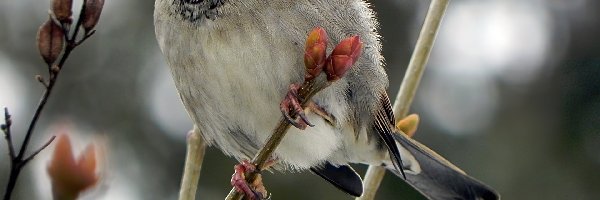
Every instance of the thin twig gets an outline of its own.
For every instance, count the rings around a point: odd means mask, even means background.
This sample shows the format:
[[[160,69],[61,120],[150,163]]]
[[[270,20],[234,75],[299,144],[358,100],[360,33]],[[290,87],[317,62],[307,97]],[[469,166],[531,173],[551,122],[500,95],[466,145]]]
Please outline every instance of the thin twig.
[[[206,148],[205,142],[201,135],[200,131],[195,125],[193,129],[188,133],[187,140],[187,152],[184,170],[184,173],[182,179],[179,196],[179,200],[194,200],[200,175]]]
[[[283,139],[286,134],[291,126],[291,125],[287,120],[282,117],[279,122],[273,133],[269,138],[267,142],[264,146],[254,158],[252,162],[256,167],[257,171],[246,173],[246,181],[250,183],[254,182],[258,175],[265,167],[272,154]],[[298,94],[302,108],[305,108],[310,99],[316,94],[320,91],[329,86],[331,83],[327,81],[325,73],[322,73],[314,79],[310,81],[305,81],[302,86]],[[226,198],[226,200],[239,200],[244,196],[232,188]]]
[[[90,37],[96,33],[96,30],[93,30],[91,31],[85,35],[84,36],[82,39],[76,42],[75,41],[75,46],[78,46],[85,41]]]
[[[12,121],[11,116],[8,110],[8,108],[4,108],[4,119],[5,123],[3,124],[2,125],[2,130],[4,133],[6,141],[7,141],[9,154],[10,158],[13,158],[15,157],[15,153],[14,146],[12,140],[11,131]],[[12,159],[11,160],[12,163]]]
[[[66,40],[65,50],[59,62],[56,66],[58,70],[53,70],[54,67],[51,65],[49,65],[49,75],[50,77],[47,85],[43,95],[39,103],[30,123],[24,140],[18,155],[19,158],[23,158],[25,152],[27,148],[29,141],[34,130],[41,113],[45,107],[45,106],[58,78],[60,71],[63,67],[66,61],[70,55],[73,49],[79,45],[74,42],[77,35],[73,34],[70,39]],[[81,27],[77,26],[75,28],[75,33]],[[79,19],[77,24],[80,25]],[[65,35],[69,34],[65,31]]]
[[[50,79],[47,86],[42,96],[30,123],[18,154],[14,157],[11,157],[11,171],[5,193],[4,199],[6,200],[10,199],[11,195],[20,173],[22,168],[26,163],[24,157],[29,143],[33,134],[33,132],[41,114],[52,92],[60,71],[49,70],[50,75]],[[62,66],[70,54],[74,47],[67,46],[58,66]]]
[[[28,145],[38,120],[43,110],[44,109],[50,95],[55,84],[58,73],[55,73],[55,75],[51,77],[48,86],[44,92],[44,93],[39,103],[30,123],[26,134],[23,143],[17,156],[19,159],[23,158]]]
[[[74,31],[73,32],[70,39],[66,41],[71,44],[76,45],[76,40],[82,24],[85,13],[85,7],[86,3],[83,3],[81,9],[80,14],[77,20]],[[68,32],[65,32],[66,35],[68,35]]]
[[[48,84],[43,77],[44,76],[38,75],[36,75],[35,78],[38,82],[42,84],[46,89],[48,88]],[[49,70],[51,70],[50,68]]]
[[[52,136],[48,141],[39,148],[26,158],[23,160],[23,164],[25,164],[27,163],[31,160],[43,150],[49,146],[54,140],[56,137],[57,136]]]
[[[393,109],[396,116],[400,119],[406,116],[408,113],[427,63],[431,51],[437,34],[442,20],[450,0],[432,0],[422,28],[414,50],[399,92],[394,103]],[[369,166],[364,181],[364,194],[360,197],[356,198],[356,200],[370,200],[374,199],[375,195],[386,172],[384,168],[380,166]]]
[[[81,27],[82,17],[80,16],[75,27],[74,32],[69,39],[69,27],[63,27],[66,40],[65,49],[57,65],[48,64],[49,79],[47,83],[43,81],[43,78],[38,78],[38,81],[42,82],[45,88],[44,92],[40,100],[29,125],[20,149],[17,155],[15,155],[14,147],[10,131],[10,116],[7,109],[5,109],[5,117],[6,129],[4,130],[6,139],[9,147],[9,153],[11,156],[11,169],[8,183],[5,190],[4,200],[10,199],[20,173],[25,165],[45,148],[50,145],[55,138],[55,136],[53,136],[43,145],[29,156],[25,156],[26,151],[38,121],[46,105],[55,85],[59,75],[66,61],[74,49],[92,35],[95,32],[91,32],[85,36],[80,41],[76,41],[77,35]]]

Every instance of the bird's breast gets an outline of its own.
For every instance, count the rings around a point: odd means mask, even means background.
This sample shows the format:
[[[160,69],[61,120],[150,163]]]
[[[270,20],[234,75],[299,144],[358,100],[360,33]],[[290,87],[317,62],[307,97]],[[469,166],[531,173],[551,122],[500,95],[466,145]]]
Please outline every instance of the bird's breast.
[[[251,158],[264,143],[281,118],[279,105],[290,84],[302,81],[304,76],[303,54],[303,43],[268,31],[266,27],[226,25],[213,26],[210,23],[203,27],[191,27],[181,26],[179,30],[171,29],[158,34],[164,34],[159,41],[161,48],[167,59],[178,90],[186,109],[209,143],[216,144],[226,153],[241,159]],[[308,117],[316,126],[303,131],[292,128],[275,153],[285,163],[298,168],[308,168],[321,162],[340,146],[339,127],[330,126],[322,117],[309,113]],[[346,116],[346,107],[344,97],[334,90],[328,88],[316,97],[315,101],[320,102],[337,116]],[[335,87],[343,87],[342,83]]]

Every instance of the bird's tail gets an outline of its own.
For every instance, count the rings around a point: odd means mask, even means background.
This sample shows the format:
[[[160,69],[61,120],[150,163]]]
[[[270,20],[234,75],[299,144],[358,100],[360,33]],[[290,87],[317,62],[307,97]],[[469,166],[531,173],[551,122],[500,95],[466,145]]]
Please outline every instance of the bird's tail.
[[[422,144],[412,139],[407,137],[403,134],[393,134],[396,142],[407,150],[411,157],[407,159],[404,155],[402,160],[408,159],[403,167],[405,172],[406,177],[405,181],[429,199],[436,200],[459,199],[472,199],[495,200],[500,198],[499,194],[490,187],[475,179],[469,176],[460,169],[439,155]],[[392,166],[387,166],[388,169],[398,176],[404,179],[402,174]]]

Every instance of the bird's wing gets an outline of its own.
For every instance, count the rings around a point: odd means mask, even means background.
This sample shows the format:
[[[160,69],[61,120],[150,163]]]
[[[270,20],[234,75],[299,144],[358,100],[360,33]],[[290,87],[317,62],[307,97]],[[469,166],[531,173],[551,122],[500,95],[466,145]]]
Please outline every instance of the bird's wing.
[[[394,120],[394,116],[389,98],[385,92],[380,95],[380,109],[376,110],[375,117],[373,124],[373,129],[375,129],[379,137],[383,142],[389,151],[391,160],[396,170],[400,172],[404,178],[406,178],[405,174],[403,170],[403,165],[401,155],[393,135],[394,133],[392,130],[395,124]]]

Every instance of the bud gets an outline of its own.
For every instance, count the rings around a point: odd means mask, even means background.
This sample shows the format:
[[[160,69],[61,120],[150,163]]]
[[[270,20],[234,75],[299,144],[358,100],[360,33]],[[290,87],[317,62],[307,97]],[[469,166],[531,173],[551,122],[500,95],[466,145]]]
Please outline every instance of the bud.
[[[63,47],[64,39],[64,32],[62,28],[50,19],[43,23],[40,27],[38,31],[37,37],[37,41],[38,49],[42,57],[47,64],[54,63],[62,51]]]
[[[54,199],[77,199],[80,193],[88,189],[96,184],[99,178],[96,172],[96,168],[97,164],[96,159],[96,153],[94,145],[88,145],[82,154],[75,161],[69,137],[65,133],[58,136],[55,146],[55,149],[47,169],[49,175],[51,180],[52,188]]]
[[[305,80],[310,80],[317,76],[322,70],[326,60],[326,55],[327,43],[328,39],[325,30],[319,27],[312,30],[307,39],[305,50],[304,61],[307,72],[306,75]]]
[[[86,33],[89,33],[95,27],[98,22],[103,8],[104,2],[104,0],[85,0],[84,4],[83,16],[83,20],[82,25]]]
[[[52,0],[52,11],[55,15],[56,19],[62,23],[71,23],[71,18],[72,12],[71,7],[72,9],[72,0]]]
[[[362,43],[360,40],[359,36],[353,36],[343,40],[336,46],[331,54],[328,58],[327,63],[325,69],[326,74],[329,81],[335,81],[343,77],[353,64],[357,61],[360,56],[362,47]]]
[[[418,115],[416,114],[412,114],[402,119],[397,121],[396,126],[396,128],[400,130],[404,133],[409,137],[411,137],[415,134],[419,124],[420,119]]]

